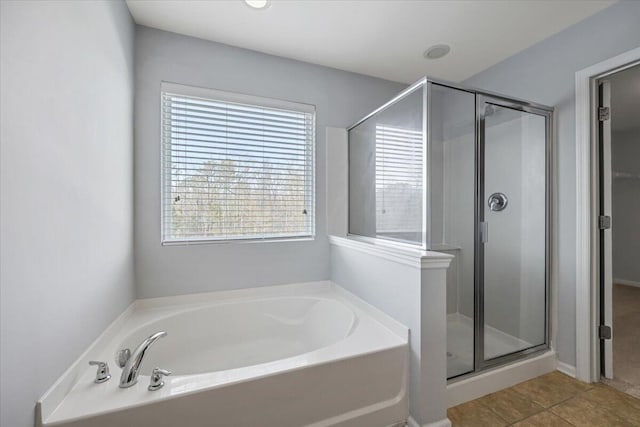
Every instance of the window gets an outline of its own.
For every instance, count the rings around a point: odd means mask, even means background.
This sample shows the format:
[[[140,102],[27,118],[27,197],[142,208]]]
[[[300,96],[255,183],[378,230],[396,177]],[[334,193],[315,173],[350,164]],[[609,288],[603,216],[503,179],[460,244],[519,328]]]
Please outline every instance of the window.
[[[315,108],[309,105],[171,84],[162,83],[162,174],[163,178],[162,211],[162,243],[185,243],[207,241],[254,240],[305,238],[313,237],[315,220],[314,177]]]
[[[376,196],[376,225],[377,235],[402,240],[419,241],[421,237],[422,221],[422,168],[423,134],[421,129],[416,130],[377,124],[375,134],[376,142],[375,146]]]

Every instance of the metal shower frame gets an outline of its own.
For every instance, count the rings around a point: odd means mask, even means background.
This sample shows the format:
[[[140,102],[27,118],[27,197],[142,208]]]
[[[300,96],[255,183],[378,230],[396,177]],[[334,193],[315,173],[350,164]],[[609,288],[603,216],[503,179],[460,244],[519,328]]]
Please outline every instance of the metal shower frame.
[[[428,183],[431,141],[431,86],[436,85],[473,94],[475,99],[474,156],[475,160],[474,223],[474,365],[473,370],[448,379],[457,380],[472,376],[494,367],[512,362],[549,349],[551,335],[550,326],[550,291],[552,272],[552,249],[553,175],[553,162],[554,144],[552,131],[554,108],[544,105],[429,77],[424,77],[411,85],[387,102],[347,128],[349,131],[418,90],[423,90],[423,127],[422,220],[421,241],[419,245],[394,241],[379,237],[366,237],[358,235],[358,238],[394,246],[401,246],[429,250],[431,222],[430,214],[431,196]],[[485,104],[495,105],[545,117],[546,156],[545,165],[546,190],[545,238],[545,343],[487,360],[484,359],[484,246],[480,237],[480,224],[484,219],[484,153],[485,137],[484,133],[485,121]],[[350,213],[348,208],[348,224],[350,224]],[[347,199],[350,187],[348,182]]]

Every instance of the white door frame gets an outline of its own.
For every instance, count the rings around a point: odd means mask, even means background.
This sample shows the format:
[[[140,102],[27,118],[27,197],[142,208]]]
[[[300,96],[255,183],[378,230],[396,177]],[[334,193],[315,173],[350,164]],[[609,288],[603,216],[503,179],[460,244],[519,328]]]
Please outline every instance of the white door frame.
[[[576,377],[582,381],[591,382],[598,381],[600,377],[599,354],[599,340],[597,334],[598,320],[598,264],[596,243],[598,230],[596,226],[597,212],[597,185],[598,173],[597,169],[595,140],[597,121],[596,123],[595,83],[597,79],[618,71],[640,60],[640,48],[636,48],[576,72],[575,77],[576,139],[576,322]]]

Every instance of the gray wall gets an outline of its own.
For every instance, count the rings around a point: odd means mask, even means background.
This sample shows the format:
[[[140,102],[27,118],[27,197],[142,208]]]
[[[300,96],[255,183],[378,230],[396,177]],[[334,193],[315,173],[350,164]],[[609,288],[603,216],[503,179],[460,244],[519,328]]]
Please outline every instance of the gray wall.
[[[556,347],[560,360],[571,365],[575,365],[575,288],[576,284],[575,257],[576,206],[575,183],[575,113],[574,98],[575,72],[640,45],[640,2],[627,1],[618,3],[468,79],[463,83],[487,90],[494,91],[556,107],[556,134],[557,184],[556,204],[557,210],[557,244],[554,250],[558,254],[556,275],[558,282],[558,326]]]
[[[134,299],[133,270],[133,125],[133,47],[134,25],[124,2],[4,2],[0,3],[1,26],[1,115],[0,150],[2,203],[0,209],[0,327],[2,343],[0,354],[0,425],[8,427],[33,427],[35,402],[87,347]]]
[[[325,128],[329,126],[345,128],[403,89],[405,85],[300,62],[144,27],[136,27],[135,174],[135,225],[136,283],[139,297],[151,297],[325,279],[329,278],[329,247],[326,236],[325,191]],[[161,80],[171,82],[314,104],[317,110],[316,156],[316,228],[317,238],[313,241],[278,243],[249,243],[160,246],[160,84]]]
[[[640,255],[640,127],[622,132],[612,132],[612,173],[626,174],[616,178],[614,174],[612,182],[612,190],[613,278],[634,282],[640,284],[640,265],[639,261]],[[614,107],[615,99],[612,99],[612,107]]]

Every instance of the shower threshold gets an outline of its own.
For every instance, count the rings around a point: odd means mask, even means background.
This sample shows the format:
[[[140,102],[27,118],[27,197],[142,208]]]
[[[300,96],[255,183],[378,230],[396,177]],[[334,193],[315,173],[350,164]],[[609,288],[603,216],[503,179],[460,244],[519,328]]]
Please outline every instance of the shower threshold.
[[[472,372],[474,368],[474,336],[473,319],[460,313],[447,314],[447,379]],[[500,330],[487,325],[485,328],[485,339],[486,359],[492,359],[496,357],[517,352],[534,346],[530,343],[513,336]]]

